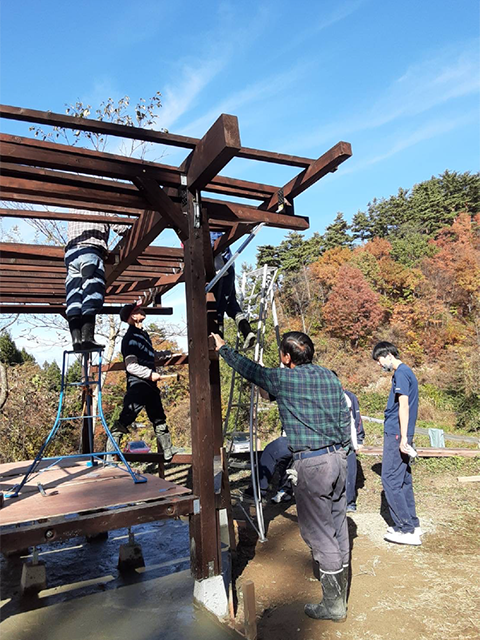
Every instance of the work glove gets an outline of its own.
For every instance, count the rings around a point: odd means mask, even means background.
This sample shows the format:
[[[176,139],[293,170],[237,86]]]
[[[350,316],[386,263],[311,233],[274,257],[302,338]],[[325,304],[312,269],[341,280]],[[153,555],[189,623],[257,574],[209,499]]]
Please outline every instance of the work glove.
[[[293,486],[297,486],[298,480],[298,473],[295,469],[291,468],[286,471],[286,476],[287,474],[288,479],[292,484]]]

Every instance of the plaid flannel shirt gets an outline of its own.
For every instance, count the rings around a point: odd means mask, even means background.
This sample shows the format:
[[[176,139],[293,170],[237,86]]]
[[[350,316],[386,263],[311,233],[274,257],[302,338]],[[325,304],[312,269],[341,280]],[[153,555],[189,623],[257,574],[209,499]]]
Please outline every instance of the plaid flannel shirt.
[[[100,223],[76,221],[70,221],[67,226],[67,241],[66,250],[76,246],[93,246],[97,247],[106,253],[108,249],[108,242],[110,227],[117,233],[121,234],[125,233],[129,227],[128,225]]]
[[[266,390],[276,399],[283,428],[287,435],[290,449],[294,451],[319,449],[328,445],[340,444],[347,448],[350,443],[350,414],[340,381],[331,371],[323,367],[312,364],[299,365],[291,369],[285,368],[266,368],[239,354],[226,345],[220,348],[219,353],[232,368],[249,381]]]

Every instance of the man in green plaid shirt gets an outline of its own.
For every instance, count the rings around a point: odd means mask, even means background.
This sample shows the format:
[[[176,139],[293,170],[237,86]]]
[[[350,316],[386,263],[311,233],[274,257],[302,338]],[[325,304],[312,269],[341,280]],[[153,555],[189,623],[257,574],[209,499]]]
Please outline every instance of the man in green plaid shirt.
[[[281,420],[293,457],[298,479],[295,488],[297,512],[301,535],[311,550],[314,562],[318,563],[323,593],[321,603],[305,605],[305,614],[317,619],[343,620],[346,616],[346,594],[348,579],[350,551],[346,516],[346,454],[350,445],[350,414],[340,381],[330,370],[312,363],[314,347],[310,338],[302,332],[289,332],[284,335],[280,347],[280,357],[284,368],[265,368],[229,348],[219,335],[214,335],[217,350],[227,363],[242,376],[266,391],[277,401]]]

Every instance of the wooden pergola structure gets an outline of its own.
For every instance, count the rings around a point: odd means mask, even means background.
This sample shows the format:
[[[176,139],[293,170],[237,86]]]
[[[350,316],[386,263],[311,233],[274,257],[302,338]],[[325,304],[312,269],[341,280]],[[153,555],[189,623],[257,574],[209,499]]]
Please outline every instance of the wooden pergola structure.
[[[193,491],[200,505],[190,516],[192,570],[197,581],[219,575],[221,571],[218,511],[229,507],[228,475],[223,464],[219,365],[214,353],[209,348],[208,336],[215,323],[212,304],[205,292],[206,283],[214,276],[213,257],[261,223],[274,227],[302,231],[309,228],[309,218],[294,215],[294,198],[351,156],[351,145],[341,141],[317,159],[301,157],[242,147],[237,118],[223,113],[201,139],[75,117],[8,106],[0,106],[0,117],[179,147],[188,150],[181,166],[172,166],[13,135],[0,134],[2,168],[0,181],[2,199],[11,205],[0,210],[0,216],[64,221],[75,220],[128,224],[131,228],[106,259],[107,290],[105,312],[115,312],[120,306],[155,286],[159,297],[180,282],[184,282],[186,291],[192,447]],[[3,243],[0,247],[0,313],[63,313],[65,304],[63,249],[51,246]],[[298,167],[301,171],[282,187],[218,175],[234,157]],[[173,229],[183,243],[183,249],[150,245],[167,228]],[[52,207],[54,211],[18,208],[17,202]],[[220,230],[224,233],[211,250],[209,230]],[[252,200],[251,206],[234,200]],[[154,313],[162,313],[162,307],[155,307]]]

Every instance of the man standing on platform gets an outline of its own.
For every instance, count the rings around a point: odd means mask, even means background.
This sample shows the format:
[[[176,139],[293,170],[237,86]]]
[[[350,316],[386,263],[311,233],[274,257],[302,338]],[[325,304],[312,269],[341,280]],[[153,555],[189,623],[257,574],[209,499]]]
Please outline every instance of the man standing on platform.
[[[105,275],[104,262],[107,252],[110,227],[118,234],[124,234],[128,229],[127,225],[99,223],[88,221],[73,221],[68,223],[67,230],[67,244],[65,248],[66,284],[66,313],[72,340],[73,351],[100,349],[103,345],[96,343],[94,338],[96,314],[102,310],[105,294]]]
[[[316,619],[343,620],[346,616],[346,598],[350,550],[346,514],[346,453],[350,443],[350,415],[340,381],[330,370],[313,364],[314,346],[310,338],[304,333],[294,331],[284,334],[280,347],[280,357],[284,368],[265,368],[232,350],[219,335],[213,334],[218,352],[230,366],[246,379],[268,392],[277,401],[281,420],[293,457],[297,480],[295,491],[298,519],[301,535],[311,550],[314,560],[319,566],[323,597],[320,603],[305,605],[305,614]]]
[[[393,372],[392,385],[385,412],[384,429],[384,442],[381,477],[386,499],[394,525],[387,530],[385,540],[393,543],[417,546],[421,544],[421,530],[416,512],[411,469],[411,454],[416,455],[412,446],[418,409],[418,382],[412,370],[400,360],[397,347],[392,343],[384,341],[376,344],[373,350],[372,357],[382,368],[386,372]]]
[[[149,335],[143,328],[143,322],[146,316],[138,303],[124,305],[120,312],[120,318],[130,326],[122,340],[121,349],[127,373],[127,390],[123,403],[123,408],[118,420],[114,424],[111,429],[112,436],[119,446],[123,435],[129,433],[128,427],[134,422],[141,410],[145,408],[149,419],[152,423],[157,439],[158,452],[163,453],[165,461],[169,461],[173,456],[172,443],[165,416],[157,383],[161,376],[155,369],[155,358],[165,359],[171,356],[170,351],[155,351]],[[107,444],[107,451],[112,451],[113,447],[110,440]]]

